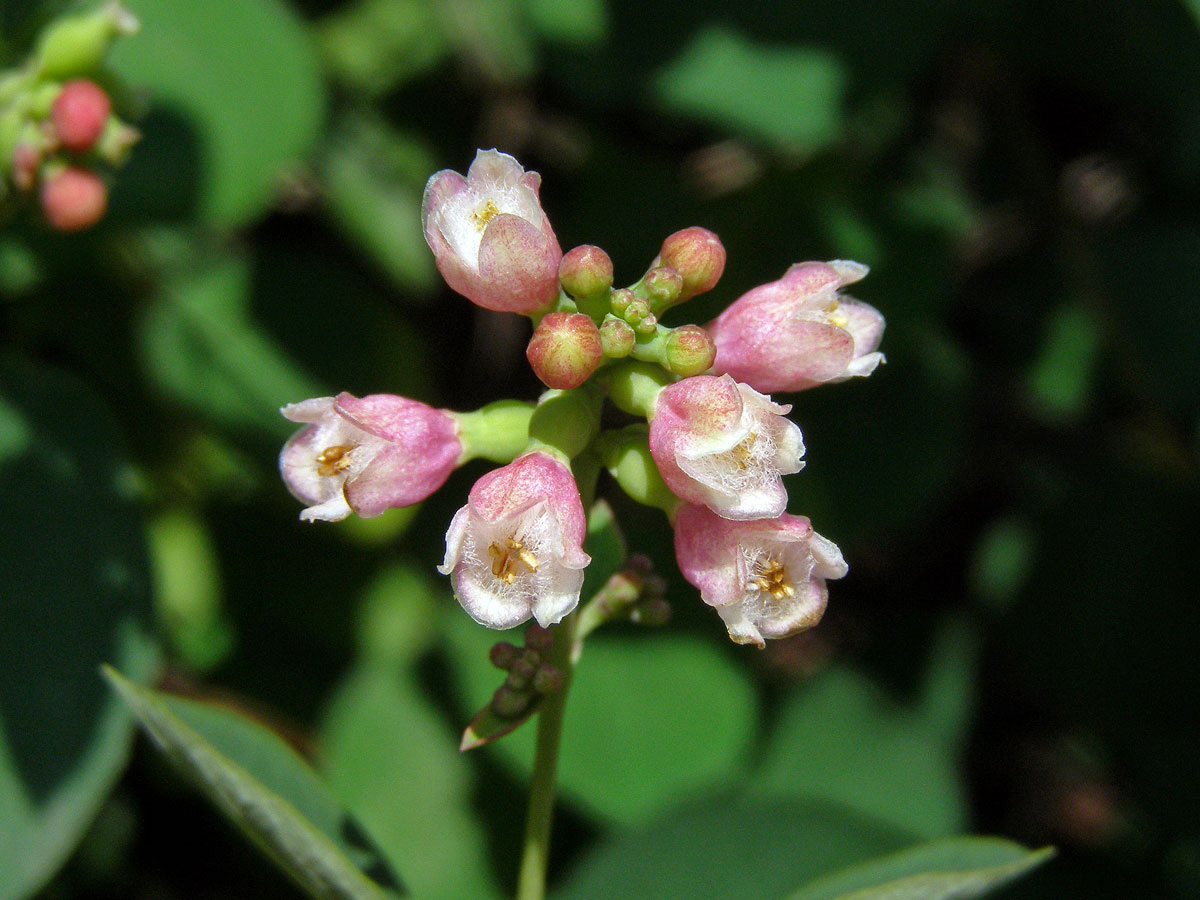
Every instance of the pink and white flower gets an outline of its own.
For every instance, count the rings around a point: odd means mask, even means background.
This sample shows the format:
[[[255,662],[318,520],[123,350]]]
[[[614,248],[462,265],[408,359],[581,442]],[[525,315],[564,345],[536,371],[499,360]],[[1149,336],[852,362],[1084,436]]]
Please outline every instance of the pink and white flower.
[[[698,505],[683,505],[677,512],[675,522],[675,548],[678,564],[685,578],[700,590],[703,601],[716,608],[734,642],[764,647],[766,639],[785,637],[815,626],[823,615],[828,599],[826,580],[844,577],[848,568],[838,547],[814,531],[808,518],[785,513],[777,518],[738,522],[725,519]]]
[[[877,351],[884,328],[884,317],[870,305],[839,294],[839,288],[863,279],[869,268],[851,261],[834,260],[828,263],[810,262],[792,265],[781,279],[755,288],[742,296],[706,326],[717,346],[714,372],[731,376],[763,392],[792,392],[870,374],[885,358]]]
[[[547,453],[535,450],[481,477],[470,490],[467,504],[456,513],[446,535],[446,555],[438,571],[450,575],[456,597],[470,616],[482,625],[497,629],[512,628],[533,616],[542,627],[557,623],[578,605],[584,570],[591,560],[582,547],[586,528],[585,515],[575,480],[565,462]]]
[[[479,150],[465,177],[449,169],[436,173],[427,181],[422,204],[422,225],[437,266],[450,287],[481,307],[504,312],[531,313],[549,307],[558,296],[558,269],[563,254],[539,199],[540,176],[535,172],[525,172],[514,157],[494,150]]]
[[[799,427],[785,417],[792,407],[773,403],[769,398],[727,376],[694,376],[667,386],[658,393],[650,420],[649,449],[664,480],[673,493],[685,501],[706,506],[725,518],[740,520],[773,518],[783,513],[788,500],[781,476],[798,472],[803,466],[804,445]]]
[[[359,398],[344,392],[335,397],[314,398],[286,406],[280,411],[289,420],[308,425],[287,441],[279,460],[282,477],[293,495],[309,506],[300,513],[301,520],[339,521],[353,512],[364,518],[376,517],[389,508],[408,506],[421,501],[438,489],[458,464],[462,455],[457,424],[452,414],[400,396],[379,394]]]

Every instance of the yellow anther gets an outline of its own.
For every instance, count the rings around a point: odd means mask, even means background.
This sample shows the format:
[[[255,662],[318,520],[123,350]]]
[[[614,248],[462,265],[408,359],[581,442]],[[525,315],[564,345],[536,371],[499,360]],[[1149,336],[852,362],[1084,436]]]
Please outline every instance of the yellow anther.
[[[760,592],[768,592],[777,603],[795,597],[795,590],[787,575],[786,569],[782,562],[770,556],[765,556],[754,563],[754,575],[750,583]]]
[[[510,536],[503,541],[503,546],[495,541],[489,545],[488,552],[492,559],[491,570],[493,575],[507,584],[511,584],[521,572],[521,565],[530,572],[536,572],[539,562],[535,554],[524,546],[522,542]]]
[[[471,218],[475,225],[478,231],[482,232],[490,221],[500,212],[496,204],[493,200],[489,199],[479,209],[471,214]]]
[[[316,458],[318,474],[322,476],[332,476],[348,467],[351,461],[350,453],[354,449],[354,445],[336,445],[325,448]]]

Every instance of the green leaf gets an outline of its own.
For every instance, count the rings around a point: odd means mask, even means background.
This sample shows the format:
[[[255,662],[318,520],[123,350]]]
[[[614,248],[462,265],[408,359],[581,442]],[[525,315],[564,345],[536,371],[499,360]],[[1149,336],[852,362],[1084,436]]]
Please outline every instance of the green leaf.
[[[157,116],[147,120],[145,145],[158,145],[159,153],[134,155],[124,178],[134,178],[131,190],[154,190],[156,179],[171,177],[188,142],[199,145],[190,151],[197,157],[198,184],[193,186],[201,220],[222,227],[238,226],[257,216],[269,202],[282,171],[304,155],[318,132],[325,103],[316,55],[302,26],[284,3],[274,0],[138,0],[134,7],[143,27],[137,36],[119,43],[110,57],[113,68],[130,83],[148,91]],[[165,113],[181,117],[188,130],[166,128]],[[164,142],[172,147],[172,154],[160,151]],[[150,170],[147,163],[155,162],[163,171]]]
[[[634,634],[617,638],[598,633],[587,640],[567,701],[559,777],[564,793],[598,815],[622,823],[640,822],[665,803],[735,777],[755,737],[757,708],[755,694],[742,668],[709,643],[678,634]],[[478,708],[488,699],[500,681],[486,654],[497,635],[455,612],[445,629],[463,708]],[[524,774],[529,773],[535,729],[525,728],[492,745],[492,751]]]
[[[837,58],[827,52],[813,47],[764,47],[726,28],[710,27],[699,31],[688,46],[656,77],[659,99],[671,109],[765,141],[810,153],[837,140],[841,130],[845,74]]]
[[[832,871],[907,846],[912,837],[844,808],[812,800],[771,798],[755,794],[721,794],[676,807],[648,826],[624,833],[602,844],[582,862],[554,895],[554,900],[588,900],[613,897],[644,897],[662,900],[777,900],[795,885]]]
[[[966,900],[983,896],[1038,867],[1055,855],[1052,848],[1031,851],[1013,842],[994,838],[960,837],[921,845],[823,877],[790,895],[786,900]]]
[[[382,900],[399,896],[398,881],[352,820],[342,811],[313,772],[275,734],[229,710],[169,696],[132,683],[110,667],[105,667],[106,677],[171,761],[197,784],[216,806],[310,895],[321,900]]]
[[[0,483],[9,530],[0,546],[0,661],[0,899],[32,896],[65,860],[89,825],[125,765],[134,727],[126,711],[105,690],[96,668],[105,660],[117,660],[137,679],[148,679],[156,668],[157,650],[147,635],[150,617],[149,579],[140,512],[130,493],[131,478],[117,431],[107,409],[86,386],[61,373],[6,355],[0,357]]]
[[[581,595],[582,601],[587,601],[606,584],[610,577],[619,571],[624,564],[628,555],[624,538],[617,523],[611,506],[605,500],[598,500],[588,513],[587,532],[584,547],[593,560],[586,569]]]
[[[286,352],[251,320],[247,307],[251,273],[247,260],[233,256],[200,268],[173,274],[140,323],[140,344],[150,378],[161,392],[187,404],[220,423],[264,429],[283,439],[296,427],[279,416],[275,410],[288,402],[329,393],[296,366]]]
[[[544,39],[583,48],[591,48],[603,44],[608,32],[608,13],[606,0],[525,0],[527,14],[533,26]]]
[[[830,799],[922,836],[937,837],[960,831],[966,817],[966,801],[958,777],[958,756],[970,690],[973,652],[964,633],[947,632],[937,649],[922,699],[912,707],[899,704],[863,675],[846,667],[833,667],[795,691],[785,702],[755,781],[765,789]]]

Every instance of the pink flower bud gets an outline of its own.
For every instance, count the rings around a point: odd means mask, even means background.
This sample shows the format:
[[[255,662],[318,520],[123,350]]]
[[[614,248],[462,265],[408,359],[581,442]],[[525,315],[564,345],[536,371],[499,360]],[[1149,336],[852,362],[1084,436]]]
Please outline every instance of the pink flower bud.
[[[495,150],[479,150],[466,178],[448,169],[435,174],[426,185],[422,207],[422,222],[426,239],[435,256],[436,265],[450,287],[481,307],[504,312],[531,313],[549,307],[558,296],[558,269],[563,254],[538,198],[540,175],[525,171],[513,157]]]
[[[699,227],[691,227],[670,235],[664,240],[657,264],[668,266],[680,274],[684,283],[678,300],[682,301],[712,289],[716,285],[724,270],[726,259],[726,252],[718,236],[709,230]]]
[[[861,264],[841,260],[828,263],[812,262],[793,265],[780,280],[754,288],[732,304],[707,327],[717,346],[714,371],[732,376],[764,392],[795,391],[870,374],[884,358],[877,350],[884,327],[884,317],[872,306],[838,294],[839,287],[859,281],[869,270]]]
[[[107,189],[96,173],[82,168],[68,168],[47,179],[42,188],[41,205],[46,219],[54,229],[65,232],[79,231],[92,226],[104,215],[107,205]]]
[[[309,506],[300,513],[301,520],[339,521],[353,512],[364,518],[376,517],[388,509],[416,504],[437,490],[456,467],[462,452],[453,415],[400,396],[379,394],[358,398],[344,392],[335,397],[317,398],[286,406],[280,412],[291,421],[308,424],[284,446],[279,459],[282,477],[293,495]]]
[[[804,447],[800,429],[784,416],[792,407],[779,405],[731,377],[696,376],[664,387],[656,397],[649,430],[649,449],[665,482],[674,494],[690,503],[707,506],[722,517],[739,520],[774,518],[784,511],[788,499],[781,477],[801,470]]]
[[[680,569],[685,578],[700,590],[703,601],[716,608],[734,642],[764,647],[764,639],[785,637],[816,625],[825,610],[827,599],[826,579],[839,579],[849,570],[838,547],[812,530],[809,518],[784,513],[777,518],[740,522],[727,520],[700,506],[684,505],[678,510],[675,521],[675,550]]]
[[[585,568],[591,559],[582,549],[585,532],[585,517],[576,482],[566,464],[545,452],[535,451],[481,477],[471,489],[467,504],[455,514],[446,536],[447,550],[440,572],[450,575],[456,597],[471,617],[483,625],[498,629],[513,627],[533,616],[542,627],[556,623],[577,606]]]
[[[102,133],[111,112],[111,102],[106,92],[91,80],[78,79],[67,82],[54,100],[51,110],[51,120],[61,145],[72,152],[82,153],[90,150]]]
[[[550,313],[543,318],[534,332],[526,351],[527,358],[536,375],[547,387],[564,390],[580,386],[589,378],[603,360],[600,331],[590,317],[580,313]]]
[[[612,260],[604,250],[592,245],[582,245],[572,249],[562,257],[559,269],[559,279],[564,290],[574,298],[591,298],[605,295],[612,285],[614,273]]]

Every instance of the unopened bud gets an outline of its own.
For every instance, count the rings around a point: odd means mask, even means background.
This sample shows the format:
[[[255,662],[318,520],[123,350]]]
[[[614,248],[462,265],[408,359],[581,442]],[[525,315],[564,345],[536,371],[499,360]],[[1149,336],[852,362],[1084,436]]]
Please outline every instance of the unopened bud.
[[[683,287],[683,277],[674,269],[665,265],[652,267],[641,280],[652,307],[660,310],[668,307],[679,300]]]
[[[666,624],[670,619],[672,612],[670,605],[663,598],[651,598],[637,604],[630,613],[630,620],[638,624],[654,627]]]
[[[651,335],[656,333],[658,324],[657,318],[653,313],[649,313],[634,326],[634,329],[637,333],[645,335]]]
[[[505,719],[512,719],[521,716],[528,708],[531,698],[528,692],[514,689],[506,684],[497,689],[494,693],[490,705],[492,711],[499,717]]]
[[[543,653],[547,653],[552,649],[554,642],[554,634],[550,629],[533,623],[526,627],[524,634],[525,646]]]
[[[715,344],[707,331],[697,325],[685,325],[673,330],[666,342],[665,353],[666,368],[674,374],[686,377],[701,374],[712,367],[716,353]]]
[[[534,332],[526,351],[527,359],[539,379],[550,388],[565,390],[581,386],[604,360],[599,330],[590,317],[581,313],[550,313],[543,318]]]
[[[137,32],[138,26],[137,18],[117,3],[110,3],[97,10],[85,14],[60,18],[50,25],[41,37],[37,53],[37,70],[40,77],[60,79],[92,73],[102,64],[116,38]]]
[[[724,270],[726,259],[726,251],[716,234],[702,227],[691,227],[670,235],[664,240],[657,263],[675,269],[682,278],[682,289],[677,300],[682,301],[709,290],[716,285]]]
[[[532,666],[536,667],[542,664],[542,653],[537,649],[526,647],[522,652],[522,658]]]
[[[492,646],[489,652],[489,659],[492,664],[498,668],[505,670],[509,669],[516,658],[518,653],[517,648],[512,644],[508,642],[499,642]]]
[[[522,656],[518,656],[512,663],[509,670],[509,676],[504,683],[513,689],[522,690],[528,687],[537,671],[537,666]]]
[[[627,288],[623,288],[612,292],[610,303],[613,313],[623,318],[635,298],[633,292]]]
[[[14,184],[19,190],[26,191],[32,190],[36,183],[39,169],[42,161],[42,149],[35,144],[23,142],[17,145],[13,151],[12,158],[12,179]]]
[[[62,146],[70,151],[80,153],[90,150],[102,134],[112,109],[110,100],[105,91],[92,81],[85,79],[77,79],[65,83],[51,106],[51,118],[55,131]]]
[[[603,355],[608,358],[616,359],[628,356],[633,349],[636,341],[636,335],[632,327],[627,323],[610,315],[599,325],[599,330]]]
[[[559,269],[559,281],[564,290],[574,298],[593,298],[602,296],[610,289],[613,281],[613,267],[612,260],[604,250],[594,245],[581,245],[571,250],[563,256]]]
[[[533,679],[532,686],[535,691],[540,694],[554,693],[562,688],[563,676],[557,668],[549,665],[543,665],[537,672]]]
[[[110,165],[117,166],[122,165],[127,158],[131,149],[141,138],[141,131],[112,117],[108,122],[103,132],[94,147],[95,152]]]
[[[92,171],[81,168],[67,168],[47,180],[42,189],[41,204],[46,218],[52,227],[62,232],[72,232],[85,229],[95,224],[105,214],[107,203],[107,191],[102,181]]]

